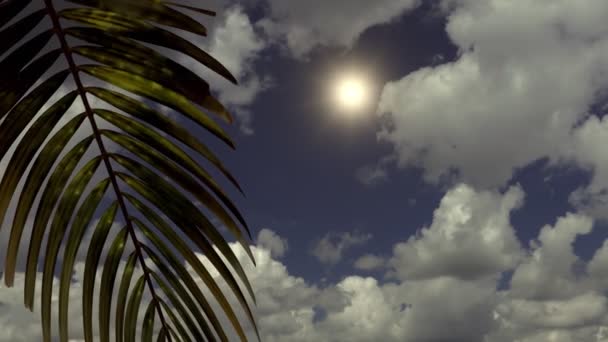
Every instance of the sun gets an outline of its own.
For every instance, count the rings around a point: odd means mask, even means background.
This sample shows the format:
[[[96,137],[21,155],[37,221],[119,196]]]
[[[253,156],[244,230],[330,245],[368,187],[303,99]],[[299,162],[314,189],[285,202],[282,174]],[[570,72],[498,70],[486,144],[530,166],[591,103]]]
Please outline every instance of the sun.
[[[355,112],[361,110],[367,105],[369,97],[369,87],[364,77],[357,75],[343,75],[345,76],[338,77],[334,85],[334,94],[333,94],[335,102],[339,109],[351,112]]]

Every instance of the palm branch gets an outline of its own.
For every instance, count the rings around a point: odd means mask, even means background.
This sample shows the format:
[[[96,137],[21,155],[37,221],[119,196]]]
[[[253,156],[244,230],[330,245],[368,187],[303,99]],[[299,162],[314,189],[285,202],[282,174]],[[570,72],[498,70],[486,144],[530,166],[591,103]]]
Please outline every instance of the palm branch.
[[[232,117],[211,92],[207,82],[189,69],[147,45],[153,45],[184,54],[236,85],[236,79],[217,60],[166,26],[205,37],[206,28],[186,13],[215,14],[207,10],[161,0],[71,0],[60,10],[53,1],[0,0],[0,84],[0,159],[9,159],[0,183],[0,220],[10,232],[5,258],[4,276],[7,287],[13,286],[20,247],[27,247],[24,290],[24,305],[34,311],[35,290],[39,269],[42,277],[40,301],[43,340],[49,342],[53,339],[52,322],[58,323],[60,342],[68,341],[68,314],[70,286],[78,251],[84,249],[86,253],[82,290],[83,326],[85,341],[94,341],[93,304],[97,296],[99,340],[109,342],[112,317],[116,341],[135,341],[138,331],[143,341],[152,341],[155,334],[158,341],[226,341],[233,332],[243,341],[247,339],[240,317],[224,292],[236,298],[257,335],[257,327],[245,294],[255,301],[253,292],[239,261],[218,229],[220,225],[228,229],[253,259],[245,231],[251,237],[243,217],[216,180],[220,175],[241,190],[234,178],[216,156],[189,127],[207,132],[232,148],[233,141],[208,112],[229,123]],[[224,291],[195,253],[202,252],[227,286]],[[58,276],[58,316],[56,322],[52,317],[53,279]],[[157,109],[158,105],[167,107],[183,116],[188,128]],[[70,113],[70,107],[79,101],[84,105],[83,113]],[[65,94],[58,93],[70,78],[74,88]],[[103,87],[87,85],[83,76],[102,82]],[[62,59],[68,66],[54,73],[51,68]],[[43,52],[54,36],[60,45]],[[113,109],[95,107],[91,99],[107,104]],[[7,216],[12,202],[16,208],[11,222]],[[32,230],[26,242],[23,238],[27,228]],[[82,138],[75,134],[84,130],[88,133]],[[124,226],[117,231],[112,227],[118,223]],[[84,58],[95,64],[78,62]]]

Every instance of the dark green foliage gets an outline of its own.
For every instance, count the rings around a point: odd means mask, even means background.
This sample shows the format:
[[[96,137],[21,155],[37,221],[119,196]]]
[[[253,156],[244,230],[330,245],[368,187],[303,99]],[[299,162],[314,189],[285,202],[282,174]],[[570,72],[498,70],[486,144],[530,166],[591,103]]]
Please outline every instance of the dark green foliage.
[[[52,299],[54,280],[58,276],[58,317],[60,342],[68,342],[69,324],[82,324],[86,341],[109,341],[113,334],[116,341],[217,341],[228,341],[229,328],[243,341],[247,339],[243,325],[225,294],[195,253],[199,251],[206,255],[246,314],[248,323],[257,331],[256,323],[244,293],[253,298],[253,293],[242,266],[215,224],[215,218],[232,233],[253,260],[247,237],[249,231],[242,216],[212,174],[211,167],[241,191],[235,179],[210,149],[179,122],[188,122],[234,148],[233,141],[209,113],[230,124],[233,120],[224,106],[211,94],[209,84],[189,69],[142,43],[151,44],[186,54],[231,82],[237,82],[222,64],[195,45],[164,27],[182,30],[202,36],[207,34],[206,28],[185,12],[214,15],[211,11],[159,0],[68,0],[69,6],[59,11],[51,0],[39,0],[29,7],[31,1],[7,0],[0,7],[0,88],[0,159],[7,157],[8,165],[0,181],[0,228],[11,230],[5,259],[5,284],[13,286],[20,247],[27,250],[24,293],[24,306],[34,309],[37,274],[42,269],[42,293],[40,297],[44,342],[50,342],[53,335]],[[82,296],[83,321],[78,323],[67,320],[73,270],[79,250],[86,251]],[[110,90],[111,85],[170,108],[183,117],[175,121],[131,95]],[[81,78],[85,74],[103,82],[105,87],[86,85]],[[50,77],[43,77],[61,59],[67,61],[68,68],[54,71]],[[117,111],[91,106],[93,97],[114,107]],[[83,113],[70,113],[72,104],[83,104]],[[93,332],[94,311],[98,313],[99,334]],[[59,46],[39,56],[44,47],[58,41]],[[98,64],[79,64],[76,56],[85,57]],[[14,217],[8,217],[10,203],[17,203]],[[229,326],[222,326],[218,313],[228,318]],[[111,143],[122,151],[108,151],[107,146]],[[203,205],[204,211],[194,205],[193,199]],[[26,240],[22,237],[30,228],[32,233]],[[204,166],[196,160],[203,159],[210,165]],[[72,79],[73,89],[64,90]],[[96,279],[102,284],[95,293]],[[111,128],[99,128],[102,121]],[[32,227],[27,227],[28,217],[32,219]],[[27,8],[35,8],[29,13],[22,13]]]

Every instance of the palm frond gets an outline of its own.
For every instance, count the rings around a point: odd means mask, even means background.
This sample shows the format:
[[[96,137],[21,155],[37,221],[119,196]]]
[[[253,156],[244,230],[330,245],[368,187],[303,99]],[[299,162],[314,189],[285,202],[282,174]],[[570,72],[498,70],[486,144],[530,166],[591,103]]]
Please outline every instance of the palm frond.
[[[85,341],[94,341],[95,297],[97,293],[99,341],[109,341],[113,334],[116,341],[229,341],[228,327],[243,341],[247,340],[245,327],[226,294],[236,299],[257,335],[257,326],[247,298],[256,299],[243,267],[214,222],[224,225],[254,261],[249,245],[250,233],[245,220],[213,174],[219,175],[242,192],[235,178],[193,130],[205,131],[232,149],[235,144],[216,119],[232,124],[234,118],[212,94],[208,83],[195,72],[150,46],[184,54],[236,85],[236,80],[220,62],[173,30],[180,30],[206,37],[207,28],[182,10],[213,16],[214,12],[178,3],[155,0],[67,0],[60,11],[53,0],[43,0],[38,7],[25,0],[7,0],[0,3],[0,77],[0,159],[9,159],[0,184],[0,229],[11,229],[5,259],[5,285],[13,286],[21,248],[27,251],[25,266],[24,305],[34,311],[38,270],[42,269],[40,304],[43,341],[48,342],[57,334],[62,342],[68,341],[70,294],[73,274],[80,250],[86,250],[82,283],[82,324]],[[203,253],[228,287],[223,290],[196,253]],[[158,111],[151,104],[166,106],[180,115],[180,121]],[[54,291],[58,291],[58,319],[51,316]],[[73,104],[82,104],[84,113],[72,113]],[[53,70],[60,59],[68,63],[65,69]],[[44,50],[56,37],[60,45]],[[58,322],[59,332],[52,332],[53,322]],[[228,319],[229,327],[222,324],[222,316]],[[85,77],[98,83],[86,85]],[[26,242],[22,237],[31,230]]]

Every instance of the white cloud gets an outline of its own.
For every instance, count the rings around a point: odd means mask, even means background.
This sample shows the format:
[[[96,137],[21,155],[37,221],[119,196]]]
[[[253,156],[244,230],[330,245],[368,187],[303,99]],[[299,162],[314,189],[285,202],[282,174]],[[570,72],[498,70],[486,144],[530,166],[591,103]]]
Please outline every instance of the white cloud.
[[[446,277],[415,281],[381,284],[375,278],[352,275],[335,284],[322,288],[306,283],[303,279],[292,276],[283,264],[272,258],[270,251],[261,247],[252,247],[258,265],[256,269],[248,262],[246,253],[236,244],[231,244],[237,256],[244,264],[254,288],[258,302],[257,312],[261,335],[264,341],[275,342],[302,342],[314,340],[333,342],[349,340],[357,342],[376,341],[394,342],[408,340],[422,340],[479,341],[495,324],[492,313],[496,303],[495,279],[470,281]]]
[[[191,37],[195,42],[226,67],[238,81],[240,85],[234,85],[207,69],[199,63],[183,55],[178,55],[178,61],[195,72],[208,78],[212,89],[218,92],[219,100],[237,115],[241,129],[246,134],[253,134],[251,114],[248,109],[260,93],[270,87],[272,83],[269,77],[255,73],[253,68],[260,55],[270,44],[255,31],[254,26],[249,17],[240,5],[234,5],[220,12],[221,16],[213,20],[213,25],[210,30],[209,37]]]
[[[369,271],[378,269],[382,269],[385,265],[387,261],[383,258],[372,254],[367,254],[362,256],[355,261],[354,266],[357,269],[365,271]]]
[[[272,258],[270,251],[262,247],[253,247],[259,269],[247,268],[261,306],[258,311],[262,336],[265,341],[366,341],[477,341],[481,342],[546,341],[605,341],[608,318],[606,298],[601,294],[607,287],[594,280],[606,264],[603,255],[608,255],[606,251],[599,252],[589,264],[589,276],[578,275],[577,288],[569,293],[559,293],[548,290],[547,295],[541,298],[534,293],[522,293],[521,286],[543,287],[549,282],[560,284],[559,278],[577,274],[571,266],[582,261],[572,256],[572,244],[577,235],[589,233],[592,220],[582,215],[568,214],[557,221],[554,226],[544,226],[530,252],[519,256],[519,263],[509,262],[488,270],[485,277],[463,277],[440,265],[440,272],[417,280],[407,277],[383,284],[374,278],[351,275],[338,282],[321,289],[291,275],[284,265]],[[467,216],[470,222],[493,222],[491,231],[509,235],[514,233],[508,221],[509,213],[524,199],[521,189],[515,187],[503,194],[486,191],[475,191],[461,184],[448,192],[436,212],[432,230],[447,216],[454,223]],[[456,237],[463,232],[464,242],[474,231],[480,236],[492,236],[482,224],[452,225],[451,236]],[[443,251],[460,243],[449,239],[442,239],[431,249],[426,250],[432,258],[449,262],[442,256]],[[501,270],[514,269],[512,290],[496,290]],[[516,278],[534,263],[539,270],[546,269],[553,274],[546,275],[536,272],[533,281],[525,284]],[[247,257],[240,247],[233,243],[237,255],[243,262]],[[495,255],[509,255],[495,245]],[[471,248],[484,252],[485,248],[482,244]],[[548,262],[562,265],[553,268]],[[487,240],[496,244],[501,239]],[[402,274],[409,265],[402,265]],[[333,303],[329,308],[324,303]],[[476,215],[487,219],[476,219]],[[478,258],[489,258],[483,254]]]
[[[509,302],[507,307],[503,307],[499,308],[499,312],[503,313],[506,317],[510,317],[514,323],[522,325],[534,326],[535,328],[550,329],[562,329],[575,328],[599,321],[606,316],[608,305],[606,297],[600,294],[592,293],[587,293],[565,300],[533,301],[515,299]]]
[[[378,165],[368,165],[358,169],[355,176],[358,181],[365,185],[371,186],[379,184],[384,182],[388,180],[387,170]]]
[[[555,299],[570,298],[585,290],[586,286],[580,282],[579,276],[573,273],[574,266],[581,262],[574,253],[572,245],[577,236],[590,233],[593,221],[589,218],[584,216],[570,214],[558,219],[554,227],[546,226],[542,228],[537,241],[532,242],[532,250],[526,261],[519,265],[512,277],[511,284],[511,295],[518,298],[535,299]]]
[[[288,248],[288,244],[286,239],[282,238],[275,233],[271,230],[267,229],[262,229],[258,234],[256,241],[256,244],[260,247],[267,249],[273,257],[278,258],[283,257]]]
[[[397,159],[394,155],[389,155],[382,158],[377,162],[373,164],[366,165],[357,169],[355,173],[355,178],[361,183],[368,186],[373,186],[384,183],[389,181],[389,174],[388,169],[391,165],[395,163]]]
[[[608,5],[603,1],[594,0],[574,1],[541,1],[537,2],[489,0],[481,1],[456,0],[443,2],[448,20],[446,29],[451,39],[460,49],[461,54],[455,61],[432,67],[421,68],[398,81],[387,84],[383,90],[378,111],[387,115],[390,123],[379,133],[380,139],[393,144],[400,166],[421,166],[426,181],[437,182],[443,178],[460,180],[476,186],[493,187],[505,184],[517,168],[523,167],[540,158],[548,157],[554,162],[574,162],[581,166],[593,166],[595,171],[606,162],[596,153],[583,151],[592,147],[577,143],[571,132],[574,126],[587,116],[587,109],[608,84],[608,37],[598,19],[608,14]]]
[[[508,215],[523,199],[523,191],[516,186],[504,193],[476,190],[461,184],[447,192],[438,208],[429,231],[443,234],[434,247],[426,250],[430,258],[448,263],[443,253],[454,245],[471,240],[475,234],[480,237],[470,248],[482,253],[477,257],[489,259],[492,267],[481,269],[477,276],[464,277],[437,263],[438,272],[419,279],[407,276],[385,284],[372,277],[349,275],[338,282],[319,287],[291,274],[285,265],[276,259],[285,239],[268,230],[258,236],[258,246],[251,246],[258,265],[254,268],[241,246],[236,243],[230,244],[253,284],[258,304],[255,310],[263,340],[271,342],[342,341],[463,341],[491,342],[536,341],[605,341],[603,335],[608,327],[608,304],[603,293],[608,287],[601,276],[606,275],[608,247],[603,247],[588,264],[586,274],[578,274],[572,265],[583,263],[572,254],[572,244],[577,235],[590,233],[591,219],[581,215],[569,214],[557,220],[554,226],[543,227],[536,242],[518,264],[493,262],[501,259],[486,253],[486,243],[495,247],[495,255],[509,255],[511,248],[501,248],[497,242],[508,239],[513,230],[508,221]],[[0,320],[0,332],[16,332],[22,329],[35,329],[39,321],[29,314],[17,319],[21,302],[17,289],[0,291]],[[496,291],[500,272],[507,269],[515,269],[510,290]],[[564,284],[560,279],[569,278],[574,287],[567,291],[552,291],[550,283]],[[78,275],[72,291],[74,303],[79,303]],[[539,297],[535,291],[522,291],[523,287],[546,289],[546,294]],[[406,274],[410,265],[394,265],[398,274]],[[423,246],[430,237],[423,237],[411,243]],[[41,337],[33,333],[22,341],[37,341]],[[74,338],[79,338],[78,324],[74,323]],[[217,272],[211,273],[225,287]],[[80,262],[76,274],[83,271]],[[71,314],[80,315],[77,307]],[[248,333],[253,339],[253,333],[249,327]],[[211,267],[202,254],[201,259]],[[237,303],[229,296],[236,308]]]
[[[298,58],[304,57],[313,49],[318,46],[338,46],[349,47],[353,45],[361,33],[373,26],[389,22],[398,17],[404,12],[416,8],[421,1],[415,0],[381,0],[372,2],[364,0],[349,1],[295,0],[286,1],[282,0],[268,0],[269,8],[268,18],[259,23],[264,27],[269,35],[285,41],[292,55]]]
[[[487,191],[478,192],[466,185],[461,184],[448,191],[435,211],[432,224],[404,242],[396,244],[394,248],[394,255],[389,262],[392,268],[391,274],[401,279],[424,279],[447,275],[463,279],[471,279],[497,274],[516,265],[521,255],[521,250],[510,223],[509,214],[523,204],[523,191],[518,187],[512,187],[503,195],[499,193]]]
[[[340,234],[332,233],[328,233],[316,243],[311,252],[321,263],[331,265],[336,264],[341,261],[344,252],[353,247],[363,244],[371,239],[373,237],[368,234],[353,233],[349,232],[345,232]]]
[[[526,257],[515,270],[510,283],[510,289],[499,294],[500,302],[494,311],[500,327],[489,335],[489,341],[603,341],[602,332],[608,322],[606,297],[602,293],[607,289],[606,284],[601,282],[598,272],[605,252],[598,252],[586,266],[589,272],[581,272],[585,267],[584,262],[573,253],[572,245],[578,235],[588,234],[591,230],[592,220],[582,215],[568,214],[557,220],[554,226],[546,226],[542,228],[538,238],[531,245],[531,249]]]
[[[238,244],[231,244],[238,258],[244,263],[258,299],[257,315],[261,334],[264,341],[275,342],[302,342],[314,340],[333,342],[344,341],[366,342],[370,341],[437,340],[448,338],[452,341],[476,341],[493,326],[492,314],[495,284],[491,281],[474,282],[445,277],[427,280],[382,285],[372,277],[348,276],[336,284],[320,288],[290,274],[284,265],[271,257],[270,251],[257,247],[252,248],[258,265],[256,269],[246,261],[247,255]]]
[[[589,170],[593,173],[593,177],[588,185],[579,188],[570,195],[570,202],[580,209],[598,218],[608,218],[608,172],[608,158],[602,147],[608,140],[608,119],[604,118],[591,117],[582,125],[577,129],[573,135],[572,149],[569,152],[569,159],[576,162],[585,169]]]
[[[24,273],[18,272],[15,278],[15,287],[7,288],[0,284],[0,342],[37,342],[42,340],[42,335],[40,315],[40,295],[42,274],[38,273],[34,312],[31,312],[24,307],[23,300],[23,290],[25,278]],[[74,269],[74,276],[72,280],[70,291],[68,316],[70,341],[78,341],[84,338],[82,319],[82,281],[84,273],[84,266],[83,262],[76,262]],[[52,335],[54,339],[58,339],[58,327],[57,323],[58,313],[58,295],[59,283],[58,278],[53,278],[52,317]],[[97,299],[101,278],[101,272],[98,272],[95,284],[95,298],[93,307],[94,335],[98,334],[98,327],[97,323],[98,311]],[[139,269],[135,269],[133,277],[133,283],[143,274]],[[143,301],[149,301],[149,296],[145,291]],[[113,339],[115,329],[111,328],[110,338]],[[120,275],[124,266],[124,261],[118,269]],[[139,313],[139,318],[143,317],[143,311]],[[115,308],[115,294],[113,304]],[[147,309],[142,305],[142,310]],[[118,283],[114,287],[117,289]]]

